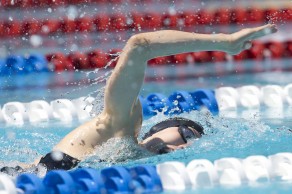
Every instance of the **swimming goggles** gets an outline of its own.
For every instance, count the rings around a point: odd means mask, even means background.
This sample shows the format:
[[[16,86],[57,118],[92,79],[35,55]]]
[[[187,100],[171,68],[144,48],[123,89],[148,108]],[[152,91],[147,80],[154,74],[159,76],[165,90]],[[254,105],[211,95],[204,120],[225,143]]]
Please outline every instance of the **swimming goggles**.
[[[190,128],[184,125],[180,126],[179,125],[178,131],[181,137],[186,144],[189,141],[187,140],[199,138]]]
[[[163,121],[153,126],[142,138],[143,140],[146,139],[156,133],[170,127],[179,127],[178,131],[182,137],[185,142],[187,142],[188,139],[194,138],[198,138],[194,131],[190,129],[190,127],[198,132],[198,134],[203,135],[204,133],[204,128],[197,122],[187,119],[179,117],[175,117]]]

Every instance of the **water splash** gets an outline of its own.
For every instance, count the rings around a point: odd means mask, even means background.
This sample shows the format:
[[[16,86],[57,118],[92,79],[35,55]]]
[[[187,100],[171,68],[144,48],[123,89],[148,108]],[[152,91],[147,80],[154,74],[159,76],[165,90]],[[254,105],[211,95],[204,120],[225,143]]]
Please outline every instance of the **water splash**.
[[[127,137],[115,137],[117,138],[112,138],[110,139],[106,142],[96,148],[94,154],[80,164],[83,167],[87,167],[102,168],[113,165],[114,164],[122,165],[126,165],[128,162],[142,158],[146,158],[153,155],[138,145],[137,144],[133,138]]]
[[[109,68],[112,64],[113,63],[117,61],[121,53],[117,51],[117,53],[110,54],[112,53],[107,53],[112,59],[102,68],[97,68],[91,71],[82,72],[80,73],[85,73],[85,74],[87,78],[87,84],[82,84],[82,87],[75,88],[71,90],[68,94],[73,92],[77,92],[88,88],[94,86],[96,87],[93,91],[88,93],[85,98],[84,101],[85,101],[90,97],[95,97],[95,99],[92,105],[90,105],[91,109],[90,114],[92,117],[97,115],[101,113],[104,107],[104,95],[106,83],[113,71],[113,69]],[[88,109],[88,107],[84,107],[84,109]],[[77,84],[81,85],[81,82]]]
[[[101,113],[104,108],[104,101],[105,89],[105,85],[104,85],[98,89],[95,91],[94,91],[87,95],[90,96],[96,96],[94,102],[93,101],[93,106],[91,112],[90,111],[91,116],[95,116]],[[92,84],[98,85],[102,83],[106,83],[113,71],[114,70],[110,69],[102,75],[101,75],[94,79]],[[112,63],[117,61],[121,53],[119,51],[118,53],[112,54],[109,55],[112,57],[113,57],[105,66],[103,69],[108,69]],[[95,69],[94,71],[88,72],[88,74],[92,73],[98,75],[100,69]]]
[[[11,161],[28,162],[28,163],[32,162],[42,154],[46,153],[47,152],[56,144],[58,140],[60,140],[61,136],[59,135],[54,134],[49,131],[48,131],[44,133],[37,132],[33,132],[28,130],[26,131],[17,131],[17,136],[19,137],[10,138],[9,139],[7,135],[3,135],[0,139],[1,147],[1,152],[0,161],[4,161],[3,162],[7,160]],[[0,166],[1,168],[1,163]]]
[[[197,158],[205,158],[211,160],[213,160],[224,157],[236,157],[243,158],[253,154],[268,155],[289,149],[289,146],[282,143],[283,139],[289,139],[283,142],[288,142],[292,140],[292,133],[288,134],[287,130],[278,130],[270,127],[257,119],[227,118],[214,116],[206,110],[199,111],[194,111],[190,113],[185,113],[178,116],[198,121],[205,129],[205,134],[200,140],[194,140],[188,148],[180,150],[164,155],[154,155],[139,147],[132,139],[126,138],[113,138],[109,140],[96,150],[95,156],[88,159],[84,164],[86,166],[97,168],[105,167],[114,164],[130,166],[140,164],[155,164],[167,161],[177,161],[188,162]],[[144,122],[140,133],[138,139],[140,142],[142,136],[155,124],[170,117],[168,117],[160,113]]]

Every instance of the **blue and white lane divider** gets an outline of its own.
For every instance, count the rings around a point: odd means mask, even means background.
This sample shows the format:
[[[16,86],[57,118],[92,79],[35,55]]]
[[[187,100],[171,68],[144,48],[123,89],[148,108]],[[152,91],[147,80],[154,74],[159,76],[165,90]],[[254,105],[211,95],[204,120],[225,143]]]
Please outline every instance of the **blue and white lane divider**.
[[[71,100],[67,99],[59,99],[51,101],[50,103],[43,100],[38,100],[27,103],[17,102],[11,102],[4,104],[0,112],[0,120],[3,123],[19,125],[22,125],[26,122],[36,123],[41,122],[46,122],[53,119],[65,122],[71,122],[76,118],[82,121],[89,119],[91,110],[94,103],[94,97],[82,97],[80,98]],[[143,113],[145,117],[153,116],[159,112],[163,112],[168,115],[178,114],[184,112],[188,112],[201,109],[203,106],[208,108],[213,114],[218,114],[218,108],[214,93],[212,90],[197,90],[193,92],[179,91],[172,93],[168,98],[161,94],[151,94],[146,98],[140,97],[143,108]]]
[[[206,107],[213,115],[217,115],[218,113],[223,116],[237,116],[237,109],[240,108],[249,111],[258,111],[262,106],[275,113],[277,117],[281,117],[284,107],[288,106],[292,106],[292,83],[285,86],[269,85],[258,87],[254,85],[248,85],[237,88],[229,87],[222,87],[214,90],[202,89],[190,92],[184,91],[177,91],[168,96],[168,97],[160,93],[153,93],[145,97],[140,96],[139,98],[142,104],[144,117],[150,117],[162,112],[167,115],[176,115],[185,112],[189,112],[193,110],[199,110]],[[28,103],[20,102],[9,102],[0,107],[0,123],[15,125],[22,125],[26,122],[34,123],[47,122],[51,120],[57,120],[67,123],[77,119],[81,121],[89,119],[94,102],[94,97],[81,97],[76,99],[57,99],[50,102],[42,100],[36,100]]]
[[[203,188],[210,188],[220,186],[236,186],[260,183],[279,182],[285,182],[292,185],[292,153],[278,153],[267,157],[259,155],[250,156],[244,159],[236,158],[222,158],[212,162],[205,159],[197,159],[185,164],[181,162],[173,161],[161,163],[154,166],[146,165],[142,165],[129,168],[118,166],[109,167],[101,170],[97,170],[88,168],[81,168],[71,171],[57,170],[49,171],[42,179],[34,174],[26,173],[19,175],[16,179],[4,174],[0,174],[0,194],[14,194],[18,193],[31,194],[67,194],[76,193],[80,194],[99,193],[156,193],[164,191],[174,191],[193,190]]]

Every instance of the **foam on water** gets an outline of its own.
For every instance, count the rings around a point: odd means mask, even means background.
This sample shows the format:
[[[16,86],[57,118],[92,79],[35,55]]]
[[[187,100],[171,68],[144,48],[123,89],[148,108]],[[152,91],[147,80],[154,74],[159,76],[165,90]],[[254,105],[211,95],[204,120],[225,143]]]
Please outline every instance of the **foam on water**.
[[[8,138],[8,134],[12,132],[7,133],[0,137],[1,147],[1,152],[0,161],[5,162],[6,161],[25,162],[32,162],[36,159],[42,154],[47,152],[49,147],[50,150],[57,142],[56,141],[60,140],[60,136],[52,133],[48,129],[46,133],[44,133],[26,130],[23,131],[17,130],[12,133],[17,133],[17,137],[12,138]]]
[[[154,156],[153,155],[136,144],[134,138],[125,137],[123,138],[112,138],[98,147],[96,149],[93,155],[84,161],[80,163],[80,166],[85,167],[92,167],[98,169],[106,167],[113,165],[127,165],[127,163],[143,158],[148,158],[146,157]]]

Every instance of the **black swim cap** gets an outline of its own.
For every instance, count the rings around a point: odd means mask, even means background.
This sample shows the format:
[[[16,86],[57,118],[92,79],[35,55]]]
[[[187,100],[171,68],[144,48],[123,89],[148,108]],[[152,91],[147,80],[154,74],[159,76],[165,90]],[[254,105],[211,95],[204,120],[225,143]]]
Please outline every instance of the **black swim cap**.
[[[185,118],[179,117],[175,117],[163,121],[153,126],[142,138],[142,140],[144,140],[156,133],[170,127],[175,127],[184,126],[191,127],[197,131],[201,135],[205,134],[204,133],[204,129],[199,123]]]

